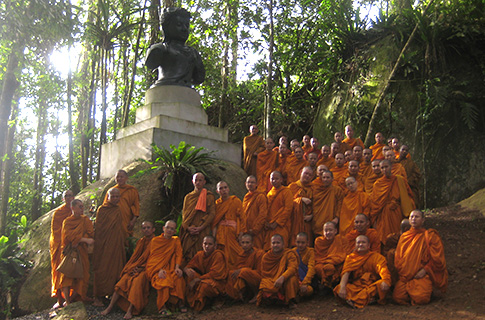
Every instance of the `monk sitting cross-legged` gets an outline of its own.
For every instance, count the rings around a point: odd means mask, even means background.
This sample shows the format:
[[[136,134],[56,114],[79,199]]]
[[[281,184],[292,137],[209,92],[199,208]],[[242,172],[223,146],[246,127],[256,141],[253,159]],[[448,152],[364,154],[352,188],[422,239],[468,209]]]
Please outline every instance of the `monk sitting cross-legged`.
[[[379,235],[375,229],[370,228],[370,221],[367,215],[363,214],[364,213],[360,213],[355,216],[354,221],[354,229],[345,235],[347,239],[349,244],[349,251],[352,252],[355,247],[355,240],[359,235],[363,235],[367,236],[370,242],[370,251],[381,253],[381,241]]]
[[[243,210],[241,222],[241,232],[251,234],[253,237],[253,246],[261,250],[263,248],[264,236],[264,226],[266,221],[268,204],[267,203],[266,193],[260,192],[257,188],[258,183],[256,177],[252,176],[248,176],[246,180],[246,187],[248,192],[244,197],[242,205],[242,210]]]
[[[304,232],[300,232],[296,237],[296,247],[292,249],[296,254],[299,258],[298,274],[299,282],[299,290],[298,292],[299,296],[304,297],[310,296],[313,294],[314,290],[312,285],[315,274],[315,262],[314,249],[309,247],[308,246],[308,235]]]

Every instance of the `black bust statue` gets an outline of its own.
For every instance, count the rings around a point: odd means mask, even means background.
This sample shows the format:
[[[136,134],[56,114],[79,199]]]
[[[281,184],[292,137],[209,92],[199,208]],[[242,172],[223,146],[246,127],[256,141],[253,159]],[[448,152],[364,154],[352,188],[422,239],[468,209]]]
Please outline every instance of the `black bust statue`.
[[[163,42],[155,44],[149,47],[145,61],[145,65],[151,70],[158,68],[158,79],[153,86],[170,85],[174,85],[190,87],[194,84],[199,84],[203,82],[205,78],[205,69],[201,58],[196,49],[185,45],[189,35],[190,17],[190,13],[186,10],[182,8],[165,8],[163,12],[161,25],[164,33],[164,38]]]

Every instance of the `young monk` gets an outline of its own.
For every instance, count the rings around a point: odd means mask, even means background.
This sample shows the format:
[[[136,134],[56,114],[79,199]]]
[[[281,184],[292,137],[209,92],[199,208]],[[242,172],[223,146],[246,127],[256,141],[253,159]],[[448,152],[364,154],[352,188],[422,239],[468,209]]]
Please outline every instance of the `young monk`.
[[[381,132],[377,132],[379,133],[376,133],[375,138],[376,143],[369,148],[372,150],[372,161],[376,160],[380,160],[384,159],[384,155],[382,153],[382,149],[385,145],[386,147],[385,140],[385,139],[382,133]]]
[[[371,194],[373,189],[374,184],[381,176],[382,178],[382,173],[380,169],[380,161],[382,160],[373,160],[371,164],[372,166],[372,172],[369,176],[368,175],[364,181],[364,191],[369,194]]]
[[[335,132],[334,136],[334,140],[335,142],[331,144],[331,149],[333,149],[332,153],[334,158],[337,153],[341,153],[344,154],[346,151],[351,149],[351,148],[347,143],[343,142],[343,134],[340,132]]]
[[[287,144],[281,144],[279,147],[278,151],[277,166],[276,171],[280,172],[282,174],[283,180],[282,184],[286,186],[287,174],[287,161],[290,155],[289,148],[285,145]]]
[[[295,244],[296,242],[296,247],[292,249],[295,252],[299,259],[298,273],[299,283],[299,289],[298,293],[300,297],[307,297],[313,294],[314,290],[312,286],[313,279],[315,275],[315,262],[314,249],[307,246],[309,243],[307,234],[304,232],[300,232],[296,237]]]
[[[363,214],[364,213],[360,213],[355,216],[354,221],[354,229],[345,235],[349,244],[349,251],[352,252],[355,248],[355,239],[360,235],[366,235],[370,242],[370,251],[381,253],[381,243],[379,235],[375,229],[370,228],[370,221],[367,215]]]
[[[354,131],[352,126],[351,125],[347,125],[345,128],[345,133],[346,137],[342,142],[347,144],[348,146],[349,144],[350,149],[352,149],[357,145],[361,147],[363,150],[364,146],[364,145],[361,139],[359,138],[354,138]]]
[[[292,247],[296,245],[295,241],[297,235],[301,232],[305,232],[308,238],[312,239],[312,226],[311,222],[313,217],[312,210],[313,189],[312,186],[313,171],[310,166],[303,169],[299,180],[289,185],[289,188],[293,195],[293,212],[291,216],[291,226],[290,239],[292,239],[290,246]]]
[[[275,170],[277,165],[278,151],[273,150],[275,145],[273,138],[267,138],[265,141],[265,150],[258,154],[257,167],[257,173],[256,175],[258,183],[258,191],[260,192],[267,193],[271,187],[269,181],[269,177],[271,172]]]
[[[264,227],[266,220],[268,206],[267,201],[266,194],[258,191],[257,188],[257,179],[253,176],[249,176],[246,180],[246,187],[248,192],[244,197],[242,204],[242,219],[241,233],[248,233],[252,235],[252,240],[253,246],[259,249],[263,249],[264,235]]]
[[[340,283],[334,290],[334,294],[345,301],[351,306],[355,308],[363,308],[368,304],[377,300],[378,303],[384,304],[386,295],[391,285],[391,277],[387,267],[385,258],[379,253],[370,251],[370,242],[366,236],[361,235],[356,238],[355,250],[346,257],[342,271],[342,275]]]
[[[370,210],[370,203],[368,194],[358,189],[357,181],[353,176],[346,178],[345,183],[346,183],[347,193],[344,198],[342,202],[341,210],[338,216],[339,218],[339,232],[343,237],[348,233],[353,230],[354,224],[354,220],[355,216],[359,213],[363,213],[369,216]]]
[[[348,174],[348,167],[346,164],[344,156],[342,153],[338,153],[335,157],[335,166],[329,170],[333,172],[333,181],[334,185],[338,186],[338,183],[341,179],[342,178]]]
[[[294,182],[296,182],[299,180],[301,173],[303,169],[307,164],[307,162],[303,157],[303,149],[300,147],[296,147],[294,152],[294,156],[288,159],[286,166],[287,180],[287,184],[289,185]]]
[[[385,159],[389,160],[391,163],[391,171],[393,175],[398,175],[402,176],[407,182],[407,176],[406,172],[404,168],[400,163],[396,161],[395,155],[393,151],[386,151],[385,154]]]
[[[315,171],[317,167],[318,157],[318,155],[317,154],[312,152],[308,156],[308,160],[307,165],[309,166]]]
[[[363,153],[362,160],[359,164],[359,173],[363,176],[364,180],[372,174],[372,164],[371,166],[372,160],[372,150],[367,148],[363,150]]]
[[[353,160],[355,160],[360,164],[362,161],[363,163],[363,148],[361,146],[357,145],[352,149],[352,152]]]
[[[359,172],[359,163],[355,160],[351,160],[348,164],[348,169],[346,173],[340,176],[339,181],[338,179],[337,184],[344,192],[347,195],[348,191],[346,184],[346,180],[348,177],[352,177],[356,180],[357,184],[357,190],[360,191],[364,191],[364,179],[360,173]]]
[[[306,152],[312,149],[311,142],[311,137],[308,135],[304,135],[302,139],[302,143],[301,146],[304,151],[304,153],[308,153]]]
[[[430,301],[433,287],[439,289],[442,293],[446,292],[448,281],[448,274],[447,270],[443,244],[437,231],[433,229],[426,230],[423,226],[425,218],[424,213],[419,210],[413,210],[409,218],[411,229],[401,235],[395,254],[395,266],[399,274],[399,280],[396,284],[393,293],[393,300],[400,304],[408,304],[409,302],[413,305],[426,304]]]
[[[344,157],[345,161],[347,164],[352,160],[354,160],[354,158],[352,150],[348,150],[344,152]]]
[[[402,165],[406,172],[408,184],[413,192],[414,200],[416,205],[419,206],[420,201],[420,197],[419,186],[421,178],[421,173],[419,168],[416,164],[411,158],[409,154],[409,147],[406,145],[402,145],[400,149],[400,153],[397,161]]]
[[[245,137],[243,141],[243,152],[244,156],[243,163],[243,167],[248,175],[256,175],[256,167],[257,157],[258,153],[265,149],[264,145],[264,141],[262,137],[258,135],[259,131],[257,125],[251,125],[249,129],[250,135]]]
[[[321,149],[321,154],[322,156],[320,160],[318,160],[317,165],[325,165],[328,169],[326,170],[333,168],[335,165],[335,159],[330,156],[331,150],[329,146],[328,145],[324,145]]]
[[[287,249],[282,236],[278,234],[271,236],[271,249],[263,255],[261,265],[261,281],[257,298],[257,305],[259,306],[266,303],[271,304],[278,301],[282,301],[291,308],[296,308],[296,297],[298,293],[298,257],[291,249]]]

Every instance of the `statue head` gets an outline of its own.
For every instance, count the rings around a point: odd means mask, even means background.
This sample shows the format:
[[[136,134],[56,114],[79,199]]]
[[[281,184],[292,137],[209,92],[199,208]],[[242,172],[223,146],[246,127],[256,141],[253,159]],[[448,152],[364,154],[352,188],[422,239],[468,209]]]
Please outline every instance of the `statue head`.
[[[185,9],[181,8],[170,7],[163,10],[161,19],[161,23],[164,34],[164,42],[172,40],[181,41],[185,42],[188,38],[189,34],[190,20],[191,16],[189,12]]]

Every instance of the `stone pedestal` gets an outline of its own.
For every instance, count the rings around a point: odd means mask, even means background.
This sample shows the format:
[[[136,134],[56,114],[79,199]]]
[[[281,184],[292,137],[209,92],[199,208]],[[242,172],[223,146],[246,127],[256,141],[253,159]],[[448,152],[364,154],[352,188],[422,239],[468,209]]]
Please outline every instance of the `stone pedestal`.
[[[210,151],[214,151],[214,157],[241,165],[241,145],[228,143],[228,130],[209,126],[207,115],[201,106],[199,94],[191,88],[175,86],[159,86],[148,90],[145,97],[146,101],[144,106],[136,110],[136,120],[135,124],[120,130],[115,141],[102,145],[101,150],[101,179],[113,176],[117,170],[137,159],[153,160],[153,155],[151,147],[151,143],[168,148],[171,144],[178,147],[179,141],[183,141],[198,148],[203,147]]]

